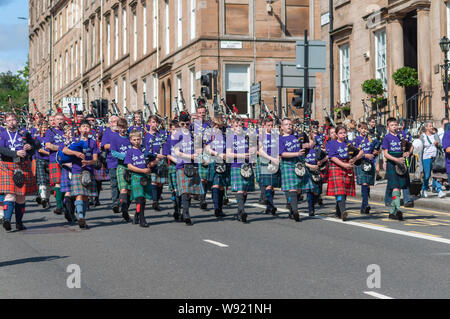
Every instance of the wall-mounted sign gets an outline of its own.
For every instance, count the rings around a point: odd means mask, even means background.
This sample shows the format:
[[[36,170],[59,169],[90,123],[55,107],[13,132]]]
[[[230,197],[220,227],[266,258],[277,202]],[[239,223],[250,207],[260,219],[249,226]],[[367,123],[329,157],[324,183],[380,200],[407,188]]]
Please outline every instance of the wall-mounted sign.
[[[221,49],[242,49],[242,41],[221,41]]]

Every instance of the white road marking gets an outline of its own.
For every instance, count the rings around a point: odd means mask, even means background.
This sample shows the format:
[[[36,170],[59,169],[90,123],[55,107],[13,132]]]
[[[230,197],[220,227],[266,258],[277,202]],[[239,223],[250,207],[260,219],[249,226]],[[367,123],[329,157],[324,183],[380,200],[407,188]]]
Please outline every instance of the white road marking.
[[[394,298],[384,295],[380,294],[376,292],[370,291],[365,291],[364,293],[368,295],[372,296],[376,298],[383,299],[394,299]]]
[[[215,241],[207,239],[204,239],[203,241],[216,245],[220,247],[229,247],[228,245]]]

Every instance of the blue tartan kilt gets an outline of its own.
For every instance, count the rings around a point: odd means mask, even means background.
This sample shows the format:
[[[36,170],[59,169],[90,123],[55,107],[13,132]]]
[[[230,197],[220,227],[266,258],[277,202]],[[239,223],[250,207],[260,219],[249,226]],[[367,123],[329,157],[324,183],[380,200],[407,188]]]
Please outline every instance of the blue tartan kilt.
[[[157,173],[152,173],[151,176],[151,183],[155,183],[166,184],[167,182],[167,178],[165,177],[161,177],[156,174]]]
[[[281,190],[283,191],[296,190],[300,190],[305,189],[304,182],[305,177],[301,178],[295,174],[295,165],[299,160],[289,160],[291,161],[282,160],[280,168],[281,172]]]
[[[206,167],[205,167],[199,163],[198,166],[198,172],[200,179],[207,179],[209,174],[209,169],[211,165],[211,164]]]
[[[184,173],[184,168],[183,168],[176,171],[177,181],[177,195],[180,196],[183,194],[195,194],[200,195],[205,193],[205,191],[202,184],[197,170],[196,174],[192,177],[187,177]]]
[[[71,168],[68,167],[64,165],[62,165],[61,168],[61,174],[60,191],[63,192],[71,192],[71,177],[70,179],[71,172]]]
[[[376,184],[375,183],[375,167],[373,164],[372,169],[370,172],[364,172],[362,169],[361,165],[355,167],[356,175],[356,181],[357,185],[367,184],[372,185]]]
[[[231,188],[233,192],[243,191],[247,192],[251,192],[255,191],[255,182],[254,171],[253,174],[247,179],[246,179],[242,177],[240,172],[241,168],[239,167],[231,167]]]
[[[278,170],[276,174],[271,174],[267,172],[267,165],[261,164],[260,167],[260,174],[258,182],[261,186],[270,186],[277,187],[277,188],[281,186],[281,169]]]
[[[309,172],[307,168],[306,173],[306,175],[302,178],[301,187],[302,192],[311,192],[315,194],[319,194],[320,193],[319,184],[313,182],[310,172]]]
[[[177,190],[177,173],[176,164],[171,164],[169,165],[168,178],[168,187],[170,192],[176,192]]]
[[[123,189],[129,190],[131,189],[130,184],[131,183],[127,183],[124,178],[124,173],[127,168],[124,166],[119,164],[117,167],[116,172],[117,179],[117,183],[119,191]]]
[[[70,190],[71,196],[79,196],[77,195],[96,197],[97,195],[97,189],[93,174],[91,172],[91,176],[92,182],[86,187],[81,184],[81,174],[73,174],[71,180],[71,188]]]
[[[101,168],[97,170],[96,168],[94,171],[94,176],[96,181],[103,181],[110,180],[108,169],[106,168],[102,165],[102,167]]]
[[[140,197],[144,197],[145,199],[152,200],[152,187],[149,175],[133,172],[132,171],[131,177],[131,181],[130,185],[131,189],[131,200],[133,201]],[[141,182],[140,182],[142,177],[147,177],[147,184],[146,186],[142,186]]]
[[[208,182],[210,182],[212,186],[217,185],[221,186],[228,187],[231,185],[230,176],[231,168],[231,164],[226,164],[226,171],[222,174],[216,173],[215,168],[214,162],[210,164],[208,172]]]

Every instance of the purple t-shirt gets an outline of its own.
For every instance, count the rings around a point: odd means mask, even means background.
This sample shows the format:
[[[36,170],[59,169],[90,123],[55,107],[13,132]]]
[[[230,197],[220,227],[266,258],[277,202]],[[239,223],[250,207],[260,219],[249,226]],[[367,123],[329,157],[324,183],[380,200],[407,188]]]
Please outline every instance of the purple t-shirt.
[[[226,143],[226,148],[231,150],[234,154],[243,154],[248,153],[249,146],[245,134],[238,135],[234,134],[230,135],[227,136]],[[239,158],[233,159],[233,161],[231,164],[231,168],[236,167],[240,168],[245,161],[246,163],[245,159]]]
[[[45,136],[42,136],[42,138],[39,134],[36,138],[41,144],[41,148],[46,151],[50,151],[46,148],[45,147]],[[45,155],[38,152],[40,151],[36,151],[36,158],[44,160],[49,160],[49,155]]]
[[[173,133],[172,143],[174,148],[171,150],[178,149],[181,153],[190,155],[194,154],[194,141],[192,136],[189,131],[187,133],[180,129]],[[195,167],[197,164],[193,161],[176,156],[173,151],[171,155],[177,158],[177,163],[176,168],[177,170],[183,168],[185,163],[193,163]]]
[[[82,150],[82,152],[85,156],[85,160],[92,160],[94,154],[98,154],[99,152],[96,140],[89,138],[87,140],[87,148]],[[93,165],[89,165],[84,167],[82,167],[82,160],[77,157],[73,160],[72,165],[72,174],[80,174],[83,170],[87,170],[92,173],[93,173]],[[79,141],[78,137],[74,142]]]
[[[106,128],[106,129],[102,137],[101,146],[103,147],[108,144],[112,145],[111,144],[111,141],[115,139],[119,136],[119,132],[112,132],[110,128]],[[112,169],[117,168],[118,160],[111,155],[111,149],[107,151],[107,165],[108,169]]]
[[[328,155],[330,159],[334,157],[335,157],[341,160],[348,159],[349,159],[348,149],[347,144],[346,142],[340,142],[337,140],[332,140],[327,143],[327,147]]]
[[[165,132],[163,131],[159,132],[155,132],[155,134],[151,134],[149,131],[145,136],[144,143],[146,152],[152,153],[153,154],[157,154],[159,153],[164,141],[164,138]]]
[[[316,165],[317,164],[316,157],[316,150],[315,148],[311,148],[306,156],[305,161],[307,163],[312,165]]]
[[[401,148],[401,142],[399,137],[391,134],[392,133],[388,133],[384,138],[382,144],[382,148],[383,150],[387,149],[389,153],[402,153]]]
[[[169,131],[167,139],[163,145],[162,150],[162,155],[168,156],[166,155],[171,155],[172,147],[173,147],[171,139],[172,139],[171,135],[171,131],[170,133]]]
[[[51,128],[53,129],[48,129],[45,135],[45,143],[50,143],[57,146],[63,146],[65,145],[65,141],[64,132],[61,130],[57,128]],[[57,152],[53,151],[50,150],[50,154],[49,159],[50,163],[55,163],[56,161],[56,156]]]
[[[450,147],[450,130],[449,130],[447,131],[446,131],[443,137],[442,142],[443,147],[446,157],[446,170],[447,174],[450,174],[450,153],[445,152],[445,149],[449,147]]]
[[[372,150],[371,148],[372,144],[369,140],[368,137],[356,136],[353,145],[364,151],[364,154],[372,154]],[[372,164],[374,164],[374,159],[372,159]]]
[[[121,153],[126,154],[127,150],[132,147],[131,143],[128,137],[129,136],[120,136],[120,134],[117,134],[119,135],[113,137],[111,141],[111,152],[115,151]],[[119,164],[123,163],[123,160],[122,160],[117,159],[118,163]]]
[[[289,135],[287,136],[281,136],[279,139],[279,155],[280,155],[285,152],[296,153],[294,152],[299,152],[301,149],[301,145],[299,139],[294,135]],[[296,160],[298,158],[283,158],[284,161]],[[300,158],[302,157],[297,157]]]
[[[129,148],[126,152],[126,155],[124,160],[124,164],[126,165],[130,164],[136,167],[141,169],[145,169],[147,167],[145,159],[145,156],[142,150],[131,147],[133,148]]]
[[[13,132],[8,131],[10,130],[5,130],[1,132],[0,133],[0,146],[3,147],[7,148],[13,151],[17,151],[22,150],[25,143],[24,139],[19,131]]]

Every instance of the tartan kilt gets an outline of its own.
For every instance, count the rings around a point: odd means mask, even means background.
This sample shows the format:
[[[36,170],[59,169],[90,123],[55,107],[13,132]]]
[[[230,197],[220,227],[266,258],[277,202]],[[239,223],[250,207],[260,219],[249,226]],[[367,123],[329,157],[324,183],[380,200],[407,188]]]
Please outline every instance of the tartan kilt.
[[[268,173],[267,170],[267,165],[260,164],[259,167],[260,172],[259,179],[257,178],[260,187],[265,186],[272,186],[277,188],[281,186],[281,169],[279,169],[277,173],[273,174]]]
[[[131,181],[130,185],[131,189],[131,200],[133,201],[140,197],[144,197],[145,199],[152,200],[152,187],[149,175],[133,172],[132,171],[131,177]],[[140,179],[145,176],[147,177],[147,184],[146,186],[142,186],[140,182]]]
[[[241,169],[240,167],[231,167],[231,187],[233,192],[241,191],[250,192],[256,191],[255,190],[255,184],[254,171],[252,174],[248,179],[243,178],[240,173]]]
[[[49,171],[50,185],[53,186],[54,186],[61,183],[61,168],[59,164],[55,162],[51,162],[49,165]]]
[[[387,160],[386,163],[386,171],[387,187],[393,189],[397,188],[400,189],[408,189],[410,185],[409,172],[409,168],[407,172],[404,176],[399,176],[395,171],[395,164],[389,160]],[[397,156],[393,154],[389,154],[396,157],[398,157]]]
[[[330,162],[329,171],[329,178],[327,188],[327,196],[336,196],[340,195],[355,196],[355,179],[354,175],[348,177],[347,171],[343,169],[339,166],[333,162]]]
[[[96,197],[97,195],[97,187],[94,178],[93,174],[91,172],[91,177],[92,181],[88,187],[83,186],[81,183],[81,174],[72,174],[71,183],[71,188],[70,193],[71,191],[71,196],[79,196],[77,195]]]
[[[208,173],[208,181],[212,186],[217,185],[227,187],[229,187],[231,183],[230,180],[231,164],[226,164],[226,171],[222,174],[216,173],[215,169],[214,162],[210,165]]]
[[[124,189],[129,190],[131,189],[130,183],[127,183],[124,178],[124,173],[127,168],[125,166],[118,164],[116,171],[117,181],[117,183],[119,191]]]
[[[96,168],[94,171],[94,177],[96,181],[103,181],[110,180],[108,169],[102,165],[102,167],[101,168],[97,170]]]
[[[329,169],[329,163],[326,164],[324,169],[320,171],[322,179],[322,183],[328,183]]]
[[[35,178],[31,171],[31,161],[27,160],[28,161],[22,161],[19,163],[0,161],[0,169],[1,173],[0,180],[0,194],[13,194],[21,196],[25,196],[34,195],[37,191],[37,187]],[[24,174],[24,185],[20,188],[16,187],[13,181],[13,174],[15,169],[21,169]]]
[[[157,173],[152,173],[151,176],[151,183],[155,183],[166,184],[168,179],[168,178],[164,177],[166,176],[161,177],[156,174]]]
[[[362,165],[358,165],[360,166],[356,166],[356,181],[357,185],[368,184],[373,186],[375,183],[375,166],[373,165],[372,169],[370,172],[366,172],[362,170]]]
[[[176,171],[177,181],[177,195],[180,196],[183,194],[196,194],[200,195],[205,193],[205,191],[202,184],[197,170],[196,174],[192,177],[188,178],[190,177],[185,176],[184,172],[184,168],[183,168]]]
[[[199,163],[201,162],[199,162],[198,167],[198,172],[200,179],[205,179],[205,181],[208,177],[209,169],[211,164],[206,167],[205,167]]]
[[[38,185],[43,185],[47,186],[50,182],[49,177],[49,161],[47,160],[37,158],[35,162],[36,162],[36,169],[35,173],[37,184]]]
[[[311,175],[308,169],[306,169],[306,175],[302,178],[301,187],[302,192],[311,192],[315,194],[319,194],[320,191],[319,186],[321,186],[321,183],[320,185],[316,183],[313,182]]]
[[[63,165],[61,169],[61,176],[60,187],[60,191],[64,193],[67,192],[71,192],[71,168],[67,166]]]
[[[168,179],[168,187],[170,192],[176,192],[177,190],[177,173],[176,164],[169,164]]]
[[[282,159],[280,167],[281,175],[281,190],[283,191],[296,190],[302,190],[303,178],[298,177],[295,173],[295,164],[299,161],[297,160],[293,160],[289,161],[283,160]]]

